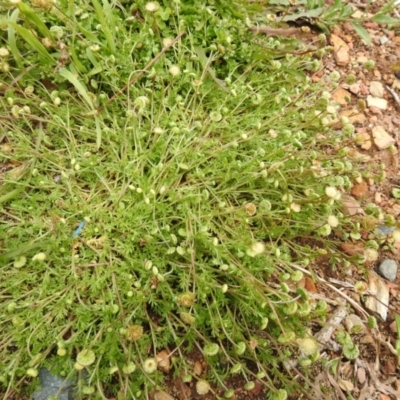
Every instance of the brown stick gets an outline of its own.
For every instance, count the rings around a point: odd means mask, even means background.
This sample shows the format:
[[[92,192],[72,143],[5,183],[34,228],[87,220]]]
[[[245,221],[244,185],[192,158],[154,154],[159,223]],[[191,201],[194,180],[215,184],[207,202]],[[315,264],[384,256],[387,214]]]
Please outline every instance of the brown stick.
[[[184,36],[186,32],[181,32],[175,39],[161,50],[140,72],[132,79],[121,89],[113,96],[107,101],[107,104],[109,104],[113,101],[120,95],[131,85],[137,81],[158,59],[170,48]],[[100,107],[99,112],[101,109]]]

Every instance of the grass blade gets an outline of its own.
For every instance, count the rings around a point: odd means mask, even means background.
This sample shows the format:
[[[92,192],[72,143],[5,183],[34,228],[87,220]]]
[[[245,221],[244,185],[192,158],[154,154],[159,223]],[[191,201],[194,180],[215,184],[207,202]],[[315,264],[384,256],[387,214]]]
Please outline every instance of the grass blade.
[[[17,45],[16,37],[15,33],[15,29],[12,24],[8,23],[8,44],[14,59],[19,68],[23,69],[24,67],[22,62],[22,58]],[[16,23],[18,19],[19,15],[19,10],[15,9],[12,13],[8,22],[12,22]]]
[[[358,24],[354,22],[351,22],[351,24],[354,29],[359,36],[369,45],[371,45],[371,40],[370,36],[368,32],[365,28]]]
[[[50,31],[44,23],[32,9],[25,3],[20,2],[22,3],[17,4],[20,11],[25,17],[28,23],[32,24],[44,37],[48,37],[54,40],[52,33]]]
[[[101,25],[108,44],[109,50],[113,53],[115,53],[115,47],[114,36],[110,30],[110,27],[114,29],[114,25],[112,20],[112,16],[111,9],[107,1],[103,1],[104,6],[103,10],[97,0],[92,0],[92,2]],[[108,21],[105,17],[105,13],[107,13]]]
[[[92,101],[88,94],[87,88],[86,88],[84,84],[79,81],[70,71],[65,68],[60,68],[59,73],[59,74],[68,80],[75,88],[83,98],[92,110],[94,110],[94,106]]]
[[[52,64],[55,64],[55,59],[49,54],[47,50],[39,40],[27,29],[20,26],[14,22],[10,21],[9,20],[9,24],[13,26],[14,28],[26,42],[30,45],[32,49],[36,51],[48,62]]]

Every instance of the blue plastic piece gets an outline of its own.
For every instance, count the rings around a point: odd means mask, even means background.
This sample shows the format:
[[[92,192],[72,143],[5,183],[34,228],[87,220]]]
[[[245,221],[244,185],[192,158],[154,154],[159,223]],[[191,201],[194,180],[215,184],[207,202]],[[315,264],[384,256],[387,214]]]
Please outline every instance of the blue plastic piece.
[[[78,237],[76,236],[80,236],[79,235],[83,229],[86,223],[86,222],[84,219],[79,225],[77,229],[73,232],[72,237],[73,238]]]

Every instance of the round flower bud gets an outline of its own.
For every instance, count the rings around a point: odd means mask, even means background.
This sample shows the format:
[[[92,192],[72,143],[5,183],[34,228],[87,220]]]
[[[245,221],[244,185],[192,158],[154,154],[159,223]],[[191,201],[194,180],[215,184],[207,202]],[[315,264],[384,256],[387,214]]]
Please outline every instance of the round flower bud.
[[[0,50],[0,57],[7,57],[9,54],[8,48],[7,50],[5,47],[1,47]]]
[[[210,389],[210,384],[205,380],[201,379],[197,381],[196,386],[196,392],[200,395],[204,395],[208,393]]]
[[[190,307],[193,306],[196,300],[195,301],[195,296],[193,293],[189,292],[185,292],[178,297],[178,301],[179,305],[186,307]]]
[[[172,65],[169,70],[169,72],[173,77],[174,75],[174,77],[179,75],[180,74],[180,70],[179,66],[175,65]]]
[[[38,376],[38,370],[35,368],[30,368],[26,371],[26,375],[30,377],[35,378]]]
[[[242,355],[246,350],[246,344],[244,342],[241,342],[237,343],[237,344],[235,348],[235,353],[238,355]]]
[[[64,348],[58,348],[57,353],[57,355],[62,357],[66,355],[67,354],[67,350]]]
[[[332,227],[332,228],[336,228],[339,224],[339,221],[337,217],[333,215],[330,215],[327,220],[328,225]]]
[[[263,253],[264,253],[265,249],[265,245],[261,242],[257,242],[253,244],[250,249],[247,250],[247,254],[252,257],[254,257]]]
[[[90,365],[94,363],[96,356],[95,358],[95,354],[92,350],[86,349],[85,349],[78,353],[78,354],[76,359],[77,363],[84,367],[90,366]]]
[[[147,358],[143,363],[143,368],[146,373],[152,373],[156,371],[157,367],[157,361],[153,358]]]
[[[129,341],[134,342],[140,339],[143,335],[143,327],[139,325],[132,325],[128,327],[126,332],[126,336]]]
[[[299,345],[299,349],[303,354],[307,356],[315,353],[318,352],[318,343],[314,338],[310,337],[307,338],[299,339],[298,343]]]
[[[181,320],[187,325],[191,326],[192,325],[195,323],[195,317],[189,313],[185,312],[181,312],[180,315]]]
[[[159,10],[160,8],[160,4],[157,2],[148,2],[145,6],[145,10],[149,12],[153,13]]]
[[[255,385],[255,382],[254,381],[250,381],[248,382],[244,385],[244,389],[249,391],[254,389]]]
[[[125,364],[122,368],[122,372],[127,375],[132,373],[136,370],[136,366],[133,362],[129,362],[131,363]]]
[[[212,356],[216,355],[219,351],[219,345],[215,343],[212,343],[205,345],[203,349],[205,355],[208,356]]]
[[[32,258],[32,261],[44,261],[46,258],[46,254],[42,252],[38,253]]]

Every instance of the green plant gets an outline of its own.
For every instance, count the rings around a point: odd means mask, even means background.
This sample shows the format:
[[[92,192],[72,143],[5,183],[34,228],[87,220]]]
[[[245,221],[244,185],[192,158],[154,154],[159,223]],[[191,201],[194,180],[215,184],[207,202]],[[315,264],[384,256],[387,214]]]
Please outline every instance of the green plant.
[[[253,37],[246,26],[246,3],[190,1],[115,3],[93,1],[48,3],[36,1],[1,7],[2,42],[9,52],[2,64],[10,67],[4,76],[1,106],[8,114],[0,120],[9,146],[3,155],[15,168],[4,177],[0,191],[3,217],[0,298],[5,307],[0,311],[1,383],[5,398],[13,391],[32,391],[23,384],[45,366],[61,376],[76,377],[82,398],[96,391],[99,396],[144,397],[153,389],[163,385],[164,372],[157,368],[157,353],[166,349],[174,358],[173,371],[190,379],[193,372],[188,359],[193,350],[202,353],[210,369],[199,390],[204,391],[207,384],[227,390],[225,381],[238,372],[252,383],[255,367],[271,398],[282,398],[301,387],[281,372],[295,340],[306,336],[308,319],[324,319],[327,303],[312,304],[305,291],[296,289],[292,263],[312,260],[319,254],[310,246],[303,247],[298,238],[325,240],[326,249],[331,245],[326,236],[341,223],[335,208],[351,164],[339,164],[323,150],[332,142],[329,130],[320,123],[327,105],[302,71],[312,61],[311,54],[301,59],[290,55],[278,62],[266,47],[280,45],[277,39]],[[315,139],[323,132],[326,140]],[[220,356],[227,360],[221,367]]]
[[[396,346],[395,346],[397,353],[399,356],[400,358],[400,318],[397,314],[395,317],[396,325],[396,330],[398,338],[396,341]]]
[[[349,22],[357,33],[367,44],[371,45],[371,39],[369,33],[362,25],[365,20],[370,20],[383,24],[388,24],[391,26],[399,26],[399,20],[388,15],[395,9],[395,2],[391,1],[383,6],[376,14],[370,18],[368,6],[364,12],[359,12],[359,17],[355,12],[352,6],[341,0],[335,0],[332,5],[323,0],[312,0],[296,1],[295,7],[289,0],[271,0],[268,4],[276,5],[278,8],[284,7],[284,16],[278,20],[286,22],[298,21],[308,21],[320,28],[324,33],[329,33],[332,28],[343,22]],[[292,6],[292,9],[288,9],[288,6]]]

